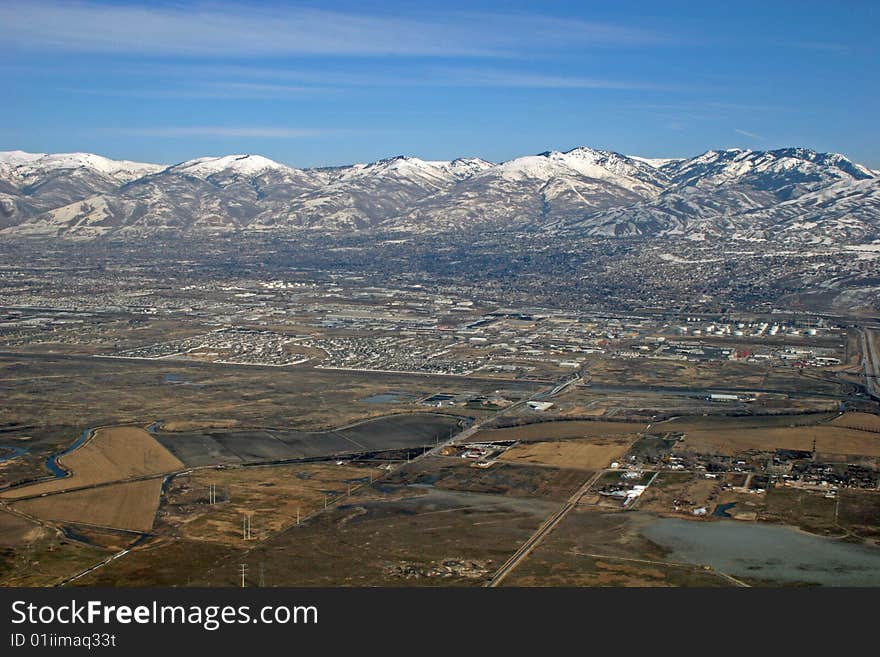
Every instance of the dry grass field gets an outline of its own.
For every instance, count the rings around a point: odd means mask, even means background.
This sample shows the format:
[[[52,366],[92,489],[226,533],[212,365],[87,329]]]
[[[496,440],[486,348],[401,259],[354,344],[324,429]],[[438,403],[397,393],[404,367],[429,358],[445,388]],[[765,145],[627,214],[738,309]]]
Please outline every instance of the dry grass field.
[[[591,470],[606,468],[613,461],[619,459],[629,448],[634,440],[626,438],[594,438],[592,439],[575,439],[564,441],[554,441],[522,443],[503,453],[500,460],[516,463],[533,463],[557,467]]]
[[[622,513],[581,506],[568,515],[546,539],[504,581],[503,586],[547,587],[552,586],[641,586],[726,586],[730,583],[713,571],[697,565],[669,561],[666,551],[640,535],[641,529],[652,521],[653,516],[638,511]]]
[[[631,435],[643,431],[647,425],[639,423],[625,422],[579,421],[560,421],[558,422],[545,422],[507,428],[482,430],[470,439],[470,442],[515,440],[524,442],[535,441],[544,441],[558,439],[575,439],[612,436]]]
[[[9,499],[34,496],[142,476],[171,472],[183,469],[184,465],[142,428],[131,426],[98,428],[92,437],[78,449],[58,458],[59,464],[71,473],[68,477],[42,482],[5,491],[0,496]]]
[[[163,431],[170,432],[180,432],[210,429],[233,429],[240,425],[239,421],[232,419],[223,420],[219,419],[217,420],[193,421],[179,420],[163,422],[161,427]]]
[[[750,450],[764,451],[777,449],[812,450],[814,439],[817,452],[821,455],[860,455],[872,457],[880,456],[880,434],[827,425],[775,428],[722,429],[711,431],[686,431],[684,440],[676,445],[676,449],[731,456]]]
[[[361,483],[380,476],[381,469],[326,464],[299,464],[280,466],[240,468],[221,470],[209,469],[175,477],[167,490],[167,501],[163,504],[160,516],[164,526],[170,526],[173,532],[187,539],[235,544],[243,542],[243,515],[250,515],[252,536],[262,538],[296,522],[297,510],[302,518],[323,507],[325,496],[330,500],[347,494],[350,486],[353,490]],[[212,505],[208,503],[209,488],[212,484],[215,488],[218,502]]]
[[[15,547],[31,543],[41,537],[44,531],[42,527],[30,520],[4,510],[0,510],[0,548]]]
[[[161,493],[162,478],[130,482],[54,495],[17,502],[15,508],[25,513],[39,518],[60,522],[91,525],[140,532],[146,532],[152,528]]]
[[[829,424],[836,426],[880,432],[880,416],[868,413],[852,412],[848,412],[830,422]]]
[[[0,586],[17,587],[44,587],[57,585],[66,578],[91,566],[110,555],[106,550],[72,541],[53,532],[45,532],[40,538],[18,550],[0,550]]]
[[[654,429],[659,431],[684,432],[704,430],[751,429],[780,428],[819,425],[837,417],[837,413],[806,413],[791,415],[735,416],[703,415],[678,417],[655,424]]]
[[[591,381],[596,384],[618,385],[625,381],[630,385],[652,385],[682,387],[712,387],[730,385],[733,380],[737,386],[759,388],[768,370],[768,365],[729,361],[717,361],[700,363],[660,360],[598,358],[590,367]]]

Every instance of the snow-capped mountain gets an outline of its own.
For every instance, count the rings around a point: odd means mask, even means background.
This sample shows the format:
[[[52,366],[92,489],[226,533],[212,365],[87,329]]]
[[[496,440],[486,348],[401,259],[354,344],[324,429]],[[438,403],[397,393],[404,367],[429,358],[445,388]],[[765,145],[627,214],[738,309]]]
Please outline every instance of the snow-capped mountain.
[[[376,230],[426,233],[489,227],[626,237],[664,235],[700,239],[727,237],[736,239],[847,243],[880,238],[880,175],[839,155],[794,148],[769,151],[713,150],[689,159],[647,158],[583,147],[520,157],[496,164],[475,157],[436,162],[402,155],[364,164],[318,169],[298,169],[252,154],[203,157],[170,166],[113,160],[85,153],[50,155],[15,151],[0,153],[0,234],[80,237],[161,231],[298,230],[341,232]]]
[[[518,158],[483,169],[445,191],[429,197],[413,207],[403,218],[396,217],[386,220],[386,224],[399,225],[411,230],[430,230],[439,227],[465,227],[472,223],[519,224],[525,221],[543,223],[603,208],[620,206],[656,196],[669,181],[664,174],[646,163],[615,153],[584,148],[578,148],[565,152],[552,151]]]
[[[89,153],[36,154],[19,151],[0,152],[0,227],[14,226],[43,212],[57,208],[98,193],[109,193],[117,191],[121,185],[162,169],[162,165],[113,160]]]
[[[767,239],[784,218],[791,219],[798,208],[814,217],[803,223],[804,229],[817,229],[815,219],[821,218],[826,229],[832,219],[843,221],[855,210],[864,226],[857,233],[878,233],[880,217],[870,201],[873,188],[870,183],[878,179],[872,171],[838,154],[817,153],[808,149],[791,148],[771,151],[729,150],[708,152],[694,158],[662,164],[659,169],[669,176],[669,185],[661,194],[641,202],[563,220],[556,227],[599,235],[622,236],[647,235],[685,235],[693,239],[702,239],[708,235],[726,235],[744,239]],[[822,242],[822,236],[790,233],[788,238]],[[840,236],[854,232],[835,229],[831,231]]]
[[[110,159],[90,153],[63,153],[59,154],[29,153],[21,151],[0,151],[0,167],[6,167],[9,174],[26,182],[41,178],[52,173],[81,169],[87,169],[102,173],[121,182],[129,181],[162,169],[164,165]]]

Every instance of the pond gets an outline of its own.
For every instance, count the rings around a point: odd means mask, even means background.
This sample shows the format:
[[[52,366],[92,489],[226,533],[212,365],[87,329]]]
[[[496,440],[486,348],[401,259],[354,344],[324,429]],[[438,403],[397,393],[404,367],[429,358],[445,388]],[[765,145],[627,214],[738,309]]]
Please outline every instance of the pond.
[[[360,400],[362,403],[379,404],[405,403],[410,402],[417,398],[417,396],[406,392],[392,390],[386,392],[374,394]]]
[[[674,518],[659,518],[642,530],[643,536],[670,551],[669,560],[708,565],[731,576],[753,578],[779,584],[805,583],[832,586],[880,586],[880,548],[843,542],[839,540],[811,535],[787,526],[725,520],[710,522],[685,520]]]

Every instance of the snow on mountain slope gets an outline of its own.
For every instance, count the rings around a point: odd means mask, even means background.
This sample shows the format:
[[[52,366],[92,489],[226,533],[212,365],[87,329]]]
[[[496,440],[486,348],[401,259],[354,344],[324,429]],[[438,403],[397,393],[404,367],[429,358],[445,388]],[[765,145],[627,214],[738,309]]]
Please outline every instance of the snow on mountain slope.
[[[750,185],[758,189],[775,189],[778,193],[791,196],[824,184],[830,184],[839,180],[856,180],[874,177],[870,170],[849,160],[841,155],[833,153],[819,153],[805,148],[790,148],[771,151],[757,151],[734,149],[723,151],[709,151],[700,156],[681,162],[673,171],[671,177],[673,184],[710,186],[733,183]]]
[[[615,152],[579,147],[566,152],[550,151],[493,164],[475,157],[441,161],[399,156],[364,164],[318,169],[296,169],[257,155],[245,154],[198,158],[170,166],[117,161],[85,153],[50,155],[11,151],[0,153],[0,231],[5,235],[57,235],[85,237],[125,232],[304,229],[337,233],[376,229],[424,233],[490,226],[609,236],[665,235],[691,239],[719,237],[754,240],[777,239],[808,241],[859,240],[878,233],[878,174],[841,156],[797,148],[762,151],[738,150],[710,151],[689,159],[628,157]]]
[[[440,227],[463,226],[483,222],[507,225],[535,222],[540,223],[604,208],[633,203],[659,194],[667,180],[666,176],[649,165],[615,153],[580,147],[566,152],[550,151],[537,155],[521,157],[490,167],[486,167],[442,193],[428,197],[417,204],[402,219],[392,218],[385,222],[422,233]]]
[[[44,153],[30,153],[19,150],[14,150],[12,151],[0,151],[0,165],[7,165],[11,167],[15,167],[27,164],[46,156]]]
[[[770,239],[777,238],[787,241],[828,244],[867,242],[880,239],[880,177],[850,181],[843,181],[763,209],[743,213],[734,218],[733,239]]]
[[[0,164],[7,165],[11,174],[27,183],[33,180],[59,171],[83,168],[104,174],[122,182],[129,181],[165,168],[161,165],[120,160],[112,160],[98,155],[87,153],[66,153],[56,154],[26,153],[21,151],[0,152]]]
[[[641,162],[658,169],[661,169],[670,165],[677,164],[685,160],[685,158],[649,158],[637,156],[626,156],[632,159]]]
[[[422,160],[414,157],[398,156],[371,163],[336,168],[328,172],[329,179],[326,185],[291,200],[287,209],[280,214],[265,213],[256,221],[261,226],[282,225],[313,228],[319,230],[347,230],[368,228],[406,211],[420,200],[448,189],[468,175],[468,169],[481,168],[477,163],[469,164]]]
[[[162,165],[125,161],[119,161],[88,153],[70,153],[54,154],[28,153],[21,151],[0,152],[0,224],[8,229],[24,222],[42,212],[63,206],[98,193],[113,193],[123,184],[162,169]]]
[[[289,172],[295,169],[258,155],[241,154],[218,157],[205,157],[186,161],[169,168],[165,171],[207,178],[219,174],[236,174],[242,176],[255,176],[270,170]]]
[[[533,156],[520,157],[503,163],[487,171],[482,175],[498,175],[507,180],[516,181],[531,179],[546,181],[555,177],[578,177],[604,181],[642,195],[652,195],[658,192],[668,180],[651,165],[611,152],[580,147],[566,152],[552,151]]]
[[[708,233],[718,235],[735,229],[741,215],[747,217],[772,216],[772,209],[780,204],[831,188],[838,190],[832,195],[842,203],[845,196],[842,192],[849,185],[876,179],[869,170],[837,154],[823,154],[805,149],[784,149],[763,152],[733,149],[725,151],[710,151],[694,158],[677,163],[664,165],[663,170],[670,175],[670,184],[666,190],[654,198],[632,204],[563,220],[556,226],[598,235],[625,236],[657,234],[701,236]]]
[[[441,165],[457,179],[462,180],[471,177],[479,173],[495,166],[495,164],[480,158],[458,158],[450,162],[445,162]]]

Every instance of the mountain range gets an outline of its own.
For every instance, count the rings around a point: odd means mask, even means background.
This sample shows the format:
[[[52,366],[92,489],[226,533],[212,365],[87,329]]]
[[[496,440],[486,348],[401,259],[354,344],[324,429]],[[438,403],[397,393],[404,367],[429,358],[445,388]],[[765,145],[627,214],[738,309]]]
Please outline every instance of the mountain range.
[[[426,234],[484,228],[614,237],[671,236],[697,241],[715,239],[831,244],[854,244],[880,240],[880,174],[839,155],[797,148],[762,151],[734,149],[709,151],[693,158],[652,159],[581,147],[564,152],[550,151],[495,164],[475,157],[440,162],[400,156],[365,164],[326,168],[296,169],[254,154],[196,158],[173,166],[113,160],[87,153],[35,154],[18,151],[0,152],[0,236],[47,236],[77,238],[184,231],[194,234],[235,231],[303,230],[342,233],[373,231]]]

